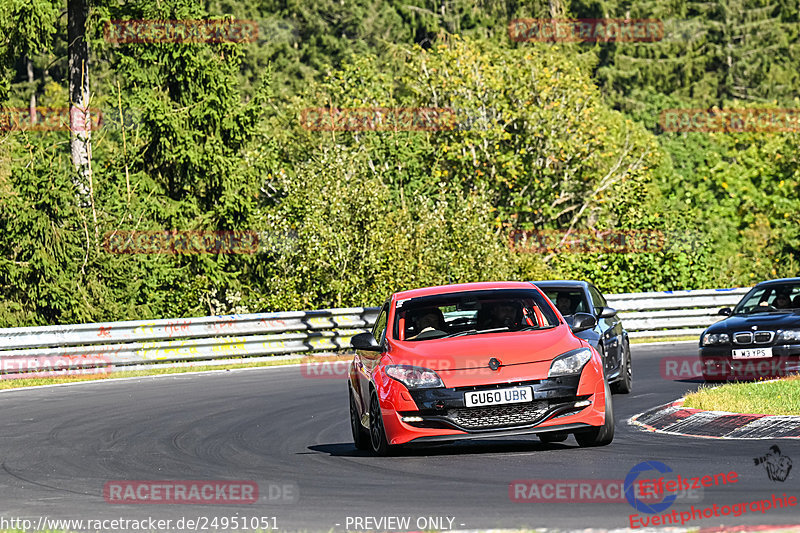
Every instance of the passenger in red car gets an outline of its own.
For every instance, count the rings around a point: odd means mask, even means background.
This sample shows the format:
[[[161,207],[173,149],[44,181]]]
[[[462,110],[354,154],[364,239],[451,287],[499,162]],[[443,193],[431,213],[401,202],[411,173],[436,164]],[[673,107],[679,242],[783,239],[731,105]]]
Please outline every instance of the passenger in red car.
[[[497,302],[497,303],[485,305],[479,312],[477,321],[478,329],[485,330],[502,328],[506,327],[511,329],[521,326],[522,322],[521,306],[512,302]]]
[[[408,337],[408,340],[413,340],[430,336],[437,336],[445,333],[444,328],[444,318],[440,310],[437,308],[425,310],[422,315],[418,316],[415,321],[417,334],[411,337]]]

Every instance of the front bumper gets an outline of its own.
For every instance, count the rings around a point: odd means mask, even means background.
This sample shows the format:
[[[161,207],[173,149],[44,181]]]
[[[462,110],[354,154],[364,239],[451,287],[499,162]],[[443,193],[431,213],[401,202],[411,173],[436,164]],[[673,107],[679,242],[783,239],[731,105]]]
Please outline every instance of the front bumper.
[[[392,444],[419,443],[504,436],[546,432],[575,431],[604,424],[605,418],[605,388],[602,375],[592,369],[585,369],[581,375],[548,379],[507,382],[480,386],[426,389],[409,391],[399,383],[389,384],[391,388],[399,389],[393,393],[379,395],[388,402],[381,402],[381,409],[388,440]],[[475,407],[465,407],[465,392],[490,390],[517,386],[531,386],[535,397],[532,402]]]
[[[772,348],[772,357],[744,359],[733,359],[732,354],[733,346],[705,346],[700,348],[699,353],[702,362],[703,374],[706,379],[723,380],[746,380],[782,377],[800,372],[800,345],[783,345],[767,346],[763,345],[741,346],[735,348]]]
[[[530,381],[479,387],[461,387],[446,389],[431,389],[411,391],[411,397],[420,409],[412,411],[399,413],[401,417],[423,418],[421,421],[405,422],[410,426],[420,428],[454,429],[466,432],[483,433],[509,428],[519,429],[538,425],[542,421],[567,414],[574,414],[586,407],[575,407],[575,403],[587,400],[588,396],[577,396],[578,376],[572,377]],[[518,386],[531,386],[534,394],[533,402],[492,406],[466,407],[464,397],[467,392],[488,390]]]
[[[436,443],[443,443],[461,440],[468,440],[484,438],[492,438],[553,432],[556,431],[551,427],[533,427],[529,428],[520,428],[500,430],[484,433],[476,433],[474,432],[450,435],[433,435],[418,437],[406,443],[410,445]],[[592,428],[589,424],[582,423],[567,424],[559,425],[557,431],[569,432]]]

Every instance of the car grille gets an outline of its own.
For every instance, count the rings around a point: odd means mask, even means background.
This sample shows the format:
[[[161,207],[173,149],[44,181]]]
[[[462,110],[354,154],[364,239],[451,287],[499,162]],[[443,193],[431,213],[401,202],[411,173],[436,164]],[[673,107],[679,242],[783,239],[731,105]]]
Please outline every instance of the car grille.
[[[752,332],[746,331],[748,332],[740,332],[734,333],[733,339],[735,344],[745,345],[748,344],[769,344],[774,339],[775,332],[771,331],[758,331]]]
[[[547,401],[539,401],[526,404],[450,409],[447,413],[447,418],[457,425],[467,429],[474,429],[495,428],[531,424],[539,420],[550,409]]]

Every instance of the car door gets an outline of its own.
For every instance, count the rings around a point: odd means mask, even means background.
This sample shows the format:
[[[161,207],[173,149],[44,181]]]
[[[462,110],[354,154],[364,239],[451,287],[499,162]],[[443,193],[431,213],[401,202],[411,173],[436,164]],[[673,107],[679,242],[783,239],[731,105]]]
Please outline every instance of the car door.
[[[369,400],[369,383],[372,373],[383,355],[383,352],[378,352],[358,350],[354,358],[357,375],[357,386],[362,408],[368,404]],[[372,329],[372,334],[380,345],[384,346],[387,331],[390,300],[384,303]]]

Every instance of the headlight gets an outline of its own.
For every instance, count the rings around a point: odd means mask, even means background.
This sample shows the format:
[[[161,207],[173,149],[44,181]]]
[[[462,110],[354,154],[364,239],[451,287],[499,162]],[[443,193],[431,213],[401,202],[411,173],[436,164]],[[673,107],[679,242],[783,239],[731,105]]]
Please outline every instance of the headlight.
[[[592,358],[592,351],[588,348],[580,348],[582,349],[573,350],[557,357],[553,360],[547,377],[552,377],[576,374],[580,373],[585,365]]]
[[[789,343],[800,342],[800,330],[780,330],[777,332],[776,341],[778,343]]]
[[[726,344],[730,344],[730,336],[726,333],[721,333],[717,334],[705,334],[702,339],[702,345],[705,346],[709,345]]]
[[[387,375],[396,380],[404,384],[407,388],[412,389],[443,387],[445,386],[439,376],[432,370],[426,368],[404,365],[389,365],[385,370]]]

